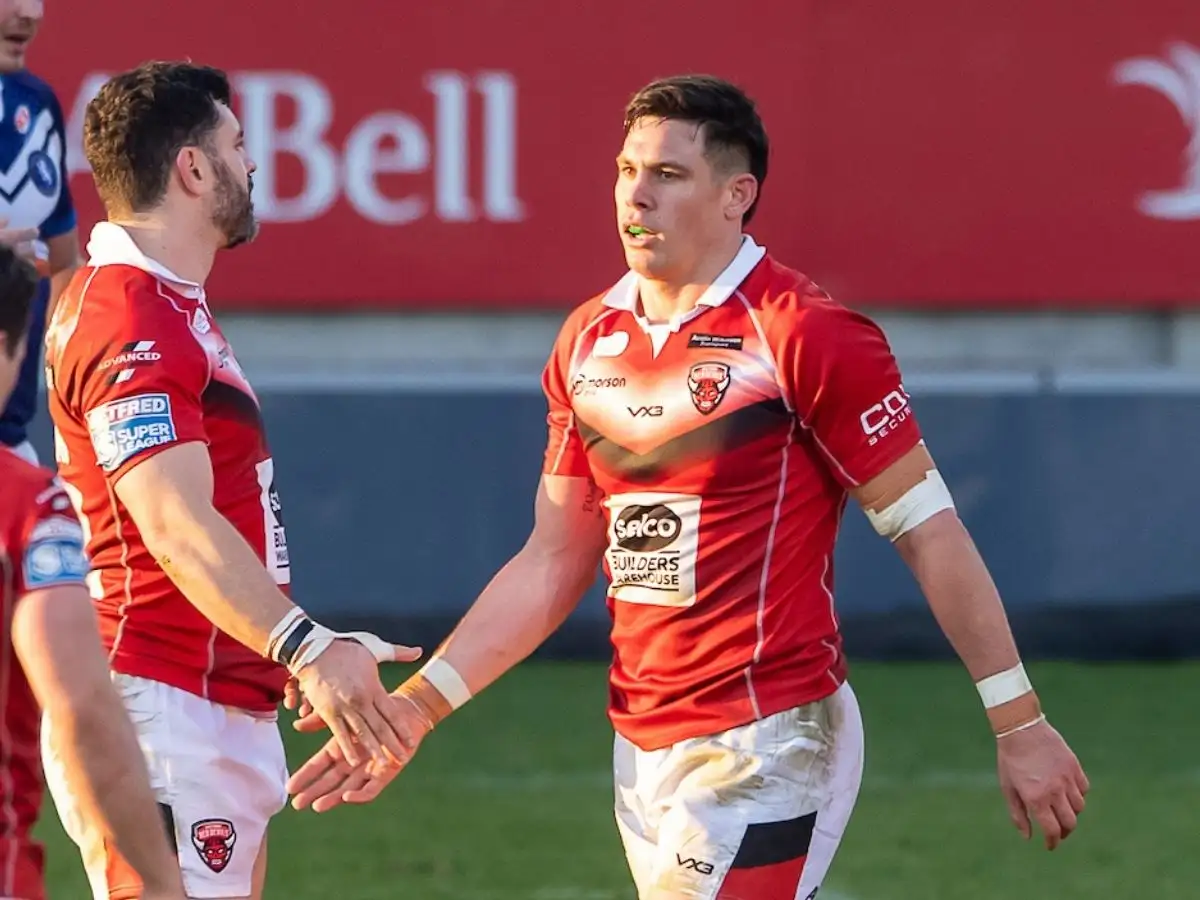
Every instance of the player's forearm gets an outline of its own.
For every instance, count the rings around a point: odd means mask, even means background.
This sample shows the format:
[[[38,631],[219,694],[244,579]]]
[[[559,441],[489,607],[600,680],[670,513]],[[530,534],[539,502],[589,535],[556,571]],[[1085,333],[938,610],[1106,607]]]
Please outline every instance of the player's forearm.
[[[473,693],[477,693],[528,656],[561,626],[596,577],[597,562],[575,553],[547,553],[527,546],[509,561],[495,576],[441,648],[438,655],[455,667]]]
[[[107,678],[89,697],[80,697],[79,702],[47,709],[55,752],[62,758],[71,790],[80,799],[83,809],[99,820],[112,835],[122,854],[151,889],[160,890],[178,884],[178,863],[168,844],[163,820],[151,789],[144,759],[128,716]]]
[[[1019,653],[999,594],[982,558],[961,521],[952,513],[944,511],[896,541],[897,550],[912,570],[940,627],[975,682],[1012,669],[1020,664]],[[1036,694],[1031,694],[988,710],[994,730],[999,732],[1023,723],[1040,712]]]
[[[444,680],[448,670],[452,689],[459,678],[468,694],[458,700],[477,694],[531,654],[563,623],[596,577],[598,560],[588,554],[543,552],[530,544],[512,558],[494,577],[428,665],[403,684],[397,692],[412,698],[435,725],[456,706],[454,693]],[[444,662],[450,669],[437,670]]]
[[[294,604],[279,588],[254,550],[229,522],[214,509],[183,522],[177,523],[152,536],[144,535],[148,548],[164,571],[184,595],[204,616],[221,630],[256,652],[264,652],[273,629],[294,608]]]

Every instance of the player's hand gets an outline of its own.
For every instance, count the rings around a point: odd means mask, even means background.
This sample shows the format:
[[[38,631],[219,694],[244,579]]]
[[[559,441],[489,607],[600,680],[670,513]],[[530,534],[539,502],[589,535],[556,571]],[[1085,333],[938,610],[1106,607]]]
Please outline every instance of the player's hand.
[[[37,228],[11,228],[7,227],[8,218],[0,217],[0,243],[13,249],[17,255],[34,264],[38,262],[35,243],[38,238],[39,233]]]
[[[287,790],[293,795],[292,805],[297,811],[310,807],[319,814],[344,803],[359,804],[373,801],[399,773],[411,758],[420,742],[432,729],[432,724],[422,711],[406,697],[392,695],[398,714],[407,720],[412,733],[416,735],[416,741],[408,757],[391,764],[378,765],[369,761],[355,766],[347,762],[340,744],[333,738],[290,777]]]
[[[293,676],[289,676],[284,689],[284,705],[286,709],[296,711],[300,719],[304,719],[312,715],[314,711],[311,705],[304,696],[300,688],[298,680]]]
[[[381,766],[406,757],[415,746],[416,739],[406,719],[397,712],[397,705],[380,682],[376,657],[364,646],[354,641],[336,639],[323,653],[296,673],[299,690],[320,719],[329,726],[348,763],[357,765],[369,759]],[[421,656],[421,649],[393,644],[393,659],[398,662],[413,662]]]
[[[1046,721],[1034,726],[997,739],[999,779],[1013,823],[1026,839],[1031,838],[1034,820],[1041,827],[1048,850],[1053,850],[1076,829],[1078,816],[1084,809],[1089,782],[1078,760],[1059,733]]]

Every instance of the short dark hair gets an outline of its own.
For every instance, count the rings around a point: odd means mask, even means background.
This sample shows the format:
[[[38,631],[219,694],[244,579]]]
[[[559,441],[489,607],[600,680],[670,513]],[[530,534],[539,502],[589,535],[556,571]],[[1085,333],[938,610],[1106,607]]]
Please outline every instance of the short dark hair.
[[[637,121],[643,118],[654,118],[692,122],[702,128],[706,153],[720,164],[728,164],[720,157],[732,155],[736,165],[745,167],[756,179],[761,187],[766,178],[768,168],[769,146],[765,128],[752,100],[734,84],[711,75],[680,75],[657,80],[641,88],[630,100],[625,111],[624,129],[626,136]],[[744,215],[744,223],[752,218],[758,203],[758,197]]]
[[[213,133],[220,121],[216,104],[230,105],[231,91],[227,75],[219,69],[182,62],[151,61],[110,78],[86,107],[83,132],[85,155],[91,167],[97,191],[110,214],[114,212],[141,212],[156,206],[166,193],[172,165],[181,148],[191,145],[209,147]]]
[[[39,277],[34,265],[19,256],[10,246],[0,244],[0,338],[9,356],[14,355],[25,340],[29,327],[33,300],[39,284]]]

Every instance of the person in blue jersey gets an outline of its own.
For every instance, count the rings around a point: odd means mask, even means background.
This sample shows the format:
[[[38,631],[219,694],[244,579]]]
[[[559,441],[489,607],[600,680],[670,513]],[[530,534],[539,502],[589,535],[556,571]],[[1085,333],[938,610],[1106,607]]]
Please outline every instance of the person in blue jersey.
[[[26,55],[43,21],[43,0],[0,0],[0,242],[13,247],[19,254],[37,263],[42,274],[27,338],[27,351],[17,385],[0,415],[0,446],[7,446],[31,462],[38,461],[28,438],[28,427],[37,412],[41,348],[50,303],[66,285],[80,262],[76,217],[68,185],[65,155],[66,136],[62,108],[50,87],[26,69]]]

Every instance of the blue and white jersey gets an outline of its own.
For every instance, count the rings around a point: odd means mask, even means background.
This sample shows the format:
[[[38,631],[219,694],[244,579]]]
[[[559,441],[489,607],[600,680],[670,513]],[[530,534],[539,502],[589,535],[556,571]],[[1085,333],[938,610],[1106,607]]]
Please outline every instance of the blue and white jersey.
[[[0,74],[0,217],[7,219],[8,228],[37,227],[43,242],[76,228],[76,217],[67,181],[65,124],[60,104],[48,85],[27,71]],[[0,443],[14,446],[26,440],[26,427],[36,412],[41,352],[49,290],[49,280],[42,280],[34,306],[27,356],[14,392],[0,418]]]

